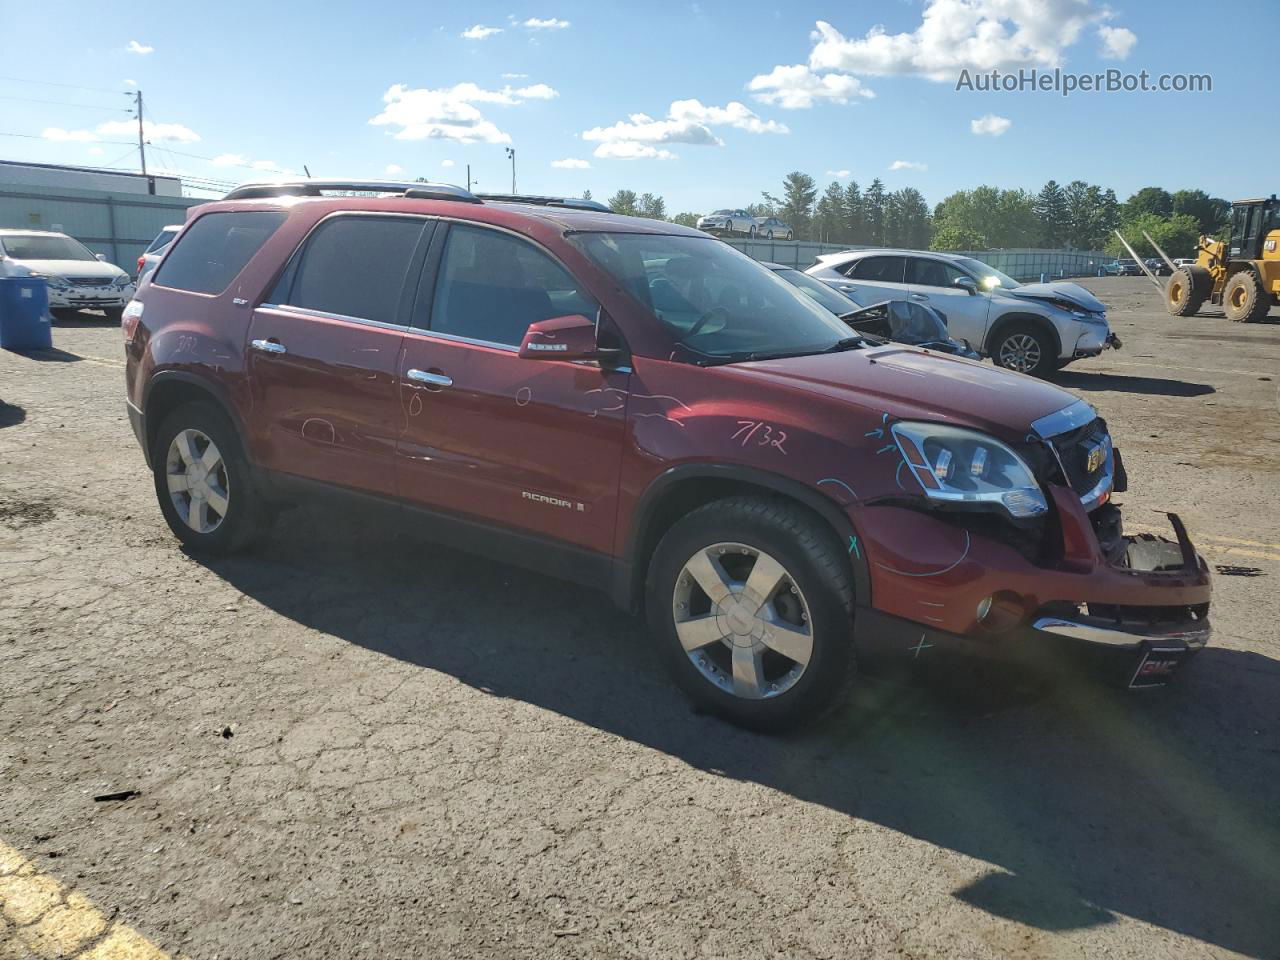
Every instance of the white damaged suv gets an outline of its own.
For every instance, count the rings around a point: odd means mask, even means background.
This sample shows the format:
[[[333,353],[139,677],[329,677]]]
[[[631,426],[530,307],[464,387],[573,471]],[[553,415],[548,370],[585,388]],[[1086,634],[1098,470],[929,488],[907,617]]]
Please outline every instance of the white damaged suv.
[[[875,249],[824,255],[805,272],[830,284],[864,306],[888,300],[910,300],[927,304],[944,315],[951,339],[967,341],[972,348],[1006,369],[1043,377],[1079,358],[1098,356],[1104,349],[1121,347],[1119,339],[1110,331],[1104,305],[1082,286],[1071,282],[1022,284],[978,260],[966,256],[936,252]]]
[[[131,277],[119,267],[106,262],[77,240],[65,234],[52,232],[14,229],[0,229],[0,276],[18,277],[29,276],[43,277],[47,280],[50,312],[74,311],[84,308],[103,310],[108,319],[120,322],[125,307],[133,296],[135,285]]]

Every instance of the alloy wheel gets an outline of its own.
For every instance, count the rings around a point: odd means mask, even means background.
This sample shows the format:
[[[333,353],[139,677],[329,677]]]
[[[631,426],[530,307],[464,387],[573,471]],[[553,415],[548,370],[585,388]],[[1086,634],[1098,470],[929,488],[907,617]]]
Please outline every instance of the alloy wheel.
[[[223,523],[229,507],[229,485],[226,467],[221,452],[209,437],[200,430],[190,428],[177,432],[167,450],[165,471],[168,491],[177,514],[189,528],[201,534],[211,534]]]
[[[1039,366],[1041,358],[1041,350],[1038,341],[1028,334],[1014,334],[1003,341],[999,355],[1000,365],[1018,372],[1027,373]]]
[[[792,688],[804,673],[813,655],[814,639],[808,604],[793,576],[777,559],[761,550],[739,543],[721,542],[699,550],[682,567],[673,592],[672,609],[677,636],[687,656],[704,679],[730,695],[751,700],[774,698]]]

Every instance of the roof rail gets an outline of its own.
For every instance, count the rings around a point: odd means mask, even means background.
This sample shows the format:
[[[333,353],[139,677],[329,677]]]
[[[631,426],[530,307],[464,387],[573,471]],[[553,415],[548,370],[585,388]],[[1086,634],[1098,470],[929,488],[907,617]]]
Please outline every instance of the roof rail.
[[[401,181],[339,179],[306,179],[306,180],[251,183],[238,186],[224,196],[223,200],[240,200],[288,196],[317,197],[332,193],[380,193],[419,199],[435,199],[474,203],[482,203],[481,199],[463,188],[448,184]]]
[[[522,203],[544,206],[595,211],[608,213],[612,213],[611,208],[604,204],[593,200],[577,198],[568,198],[532,195],[482,193],[475,195],[483,201]]]

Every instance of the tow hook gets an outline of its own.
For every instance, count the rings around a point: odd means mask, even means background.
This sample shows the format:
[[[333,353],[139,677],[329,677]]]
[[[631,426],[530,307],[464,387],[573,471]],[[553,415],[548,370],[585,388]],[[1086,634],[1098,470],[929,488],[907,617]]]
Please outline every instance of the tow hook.
[[[1121,349],[1123,345],[1121,339],[1113,332],[1110,331],[1104,343],[1104,348],[1109,348],[1117,350]]]

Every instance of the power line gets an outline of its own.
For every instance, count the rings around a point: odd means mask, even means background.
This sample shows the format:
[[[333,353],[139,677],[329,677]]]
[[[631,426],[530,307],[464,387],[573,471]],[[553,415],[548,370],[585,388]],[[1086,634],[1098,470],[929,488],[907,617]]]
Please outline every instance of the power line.
[[[19,97],[8,95],[0,95],[0,99],[23,102],[65,106],[112,112],[132,112],[127,108],[113,108],[100,105],[84,104],[53,100]]]
[[[127,93],[127,91],[114,90],[48,81],[14,77],[0,76],[0,81],[8,81],[22,83],[27,83],[104,93],[112,94]]]
[[[67,142],[51,140],[41,135],[17,133],[5,132],[0,132],[0,136],[31,139],[44,140],[51,142]],[[75,141],[106,145],[123,145],[130,144],[130,141],[108,141],[95,139],[91,141]]]

